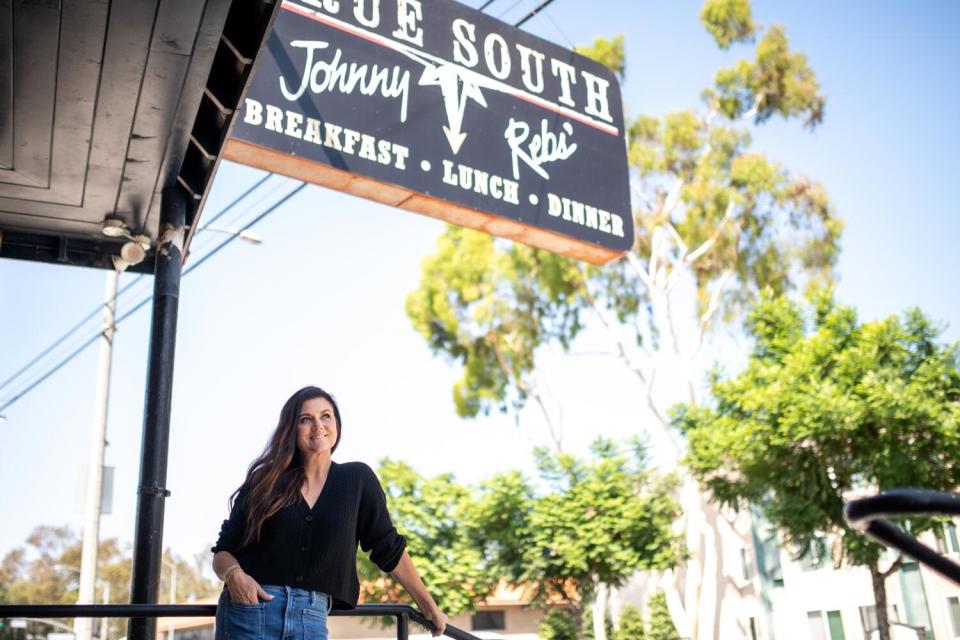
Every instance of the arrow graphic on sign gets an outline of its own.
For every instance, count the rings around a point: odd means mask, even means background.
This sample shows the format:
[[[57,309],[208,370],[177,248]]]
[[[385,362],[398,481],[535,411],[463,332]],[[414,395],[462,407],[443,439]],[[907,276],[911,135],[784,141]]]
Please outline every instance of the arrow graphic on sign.
[[[448,126],[443,126],[443,131],[454,154],[458,153],[468,134],[462,131],[463,122],[467,101],[471,99],[484,107],[488,107],[485,98],[479,86],[465,77],[460,68],[451,64],[437,66],[427,63],[418,83],[423,86],[438,85],[443,96],[445,110],[448,121]]]

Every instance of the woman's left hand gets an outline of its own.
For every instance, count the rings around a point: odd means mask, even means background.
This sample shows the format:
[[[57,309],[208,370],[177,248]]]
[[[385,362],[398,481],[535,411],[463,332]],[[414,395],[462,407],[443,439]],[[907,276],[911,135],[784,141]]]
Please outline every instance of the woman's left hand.
[[[391,573],[413,598],[424,615],[434,625],[433,636],[439,636],[443,634],[447,624],[447,617],[439,608],[423,584],[407,551],[405,549],[400,559]]]
[[[442,635],[447,624],[447,616],[438,608],[434,606],[434,607],[428,610],[424,611],[424,615],[432,622],[435,628],[432,632],[433,637]]]

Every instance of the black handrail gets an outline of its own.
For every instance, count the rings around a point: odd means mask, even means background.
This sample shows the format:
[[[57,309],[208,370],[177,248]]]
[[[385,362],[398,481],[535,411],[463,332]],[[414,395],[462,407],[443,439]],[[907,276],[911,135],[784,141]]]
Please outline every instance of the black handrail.
[[[34,604],[30,605],[0,605],[0,618],[75,618],[80,617],[105,618],[203,617],[207,616],[212,617],[216,615],[217,604],[104,604],[78,605],[56,604]],[[407,640],[407,621],[411,620],[432,631],[436,627],[417,609],[409,605],[397,604],[362,604],[351,610],[331,609],[330,616],[361,617],[374,617],[389,616],[398,618],[398,640]],[[458,640],[481,640],[475,636],[448,623],[443,635]]]
[[[885,545],[895,548],[956,583],[960,585],[960,565],[946,558],[919,541],[913,536],[885,518],[914,515],[940,515],[955,516],[960,515],[960,495],[917,489],[899,489],[884,492],[874,496],[851,501],[844,508],[844,517],[849,525]]]

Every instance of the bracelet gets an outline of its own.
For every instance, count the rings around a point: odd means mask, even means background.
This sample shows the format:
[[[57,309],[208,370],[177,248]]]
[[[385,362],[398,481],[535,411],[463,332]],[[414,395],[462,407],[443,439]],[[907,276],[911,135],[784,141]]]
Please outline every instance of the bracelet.
[[[229,580],[231,576],[237,572],[242,570],[239,564],[235,564],[225,570],[222,577],[222,580],[225,584]]]

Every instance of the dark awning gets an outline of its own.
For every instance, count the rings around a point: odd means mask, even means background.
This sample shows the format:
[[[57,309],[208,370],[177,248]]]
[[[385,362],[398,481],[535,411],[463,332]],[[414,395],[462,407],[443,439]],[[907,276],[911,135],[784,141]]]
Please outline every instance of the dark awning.
[[[193,227],[220,157],[221,146],[276,5],[265,0],[222,0],[28,1],[0,0],[0,256],[72,265],[113,268],[112,258],[129,239],[104,236],[103,221],[111,216],[123,221],[132,236],[143,235],[156,247],[161,190],[179,184],[192,198],[187,223]],[[152,272],[150,256],[135,269]]]

